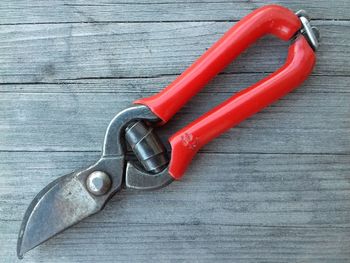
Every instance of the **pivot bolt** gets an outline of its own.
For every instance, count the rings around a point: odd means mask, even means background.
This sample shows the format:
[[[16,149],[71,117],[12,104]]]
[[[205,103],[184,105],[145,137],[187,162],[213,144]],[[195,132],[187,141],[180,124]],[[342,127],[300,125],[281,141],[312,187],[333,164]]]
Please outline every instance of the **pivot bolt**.
[[[93,194],[97,196],[103,195],[103,194],[107,193],[110,188],[112,183],[110,178],[108,174],[104,172],[100,171],[94,171],[87,177],[86,184],[88,191]]]

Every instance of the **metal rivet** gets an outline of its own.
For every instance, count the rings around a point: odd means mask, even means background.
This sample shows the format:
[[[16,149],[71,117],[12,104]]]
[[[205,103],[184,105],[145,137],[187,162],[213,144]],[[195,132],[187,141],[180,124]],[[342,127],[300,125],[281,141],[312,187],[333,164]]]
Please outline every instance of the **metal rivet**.
[[[98,196],[101,195],[105,194],[110,188],[112,183],[110,178],[108,174],[104,172],[100,171],[94,171],[87,177],[86,184],[88,191],[93,194]]]

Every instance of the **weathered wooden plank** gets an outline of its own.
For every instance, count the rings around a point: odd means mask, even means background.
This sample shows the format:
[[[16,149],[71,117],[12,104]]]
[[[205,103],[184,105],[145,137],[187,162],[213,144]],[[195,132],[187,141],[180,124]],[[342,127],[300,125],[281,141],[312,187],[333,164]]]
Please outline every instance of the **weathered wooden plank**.
[[[11,262],[33,263],[46,262],[54,263],[69,262],[211,262],[237,262],[241,263],[256,262],[312,262],[316,263],[325,262],[349,263],[349,246],[348,229],[328,227],[324,228],[270,227],[241,227],[229,225],[191,225],[185,224],[133,225],[101,223],[96,224],[84,222],[45,244],[28,253],[22,261],[15,259],[13,248],[16,237],[13,233],[14,227],[10,226],[3,231],[2,237],[6,238],[0,253]]]
[[[65,260],[69,262],[92,262],[99,259],[105,262],[141,261],[145,262],[164,261],[190,261],[209,262],[214,259],[218,261],[251,262],[255,261],[282,262],[347,262],[350,255],[350,176],[347,172],[350,168],[350,155],[266,154],[207,154],[199,154],[181,182],[175,182],[163,189],[151,192],[133,191],[122,191],[112,199],[103,212],[91,217],[28,254],[24,262],[61,262]],[[29,202],[38,191],[49,182],[60,175],[87,164],[98,157],[98,153],[79,153],[1,152],[0,157],[0,165],[2,169],[0,176],[0,247],[0,257],[15,263],[15,245],[21,218]]]
[[[349,129],[350,94],[342,91],[347,89],[347,78],[343,78],[344,82],[339,81],[339,77],[334,78],[330,77],[325,87],[320,86],[308,93],[309,81],[297,91],[288,95],[278,102],[221,136],[205,147],[203,151],[218,152],[237,152],[284,153],[335,153],[339,154],[348,153],[350,148]],[[148,89],[144,93],[142,82],[135,92],[97,93],[2,93],[0,97],[0,137],[3,141],[0,145],[1,151],[100,151],[105,129],[115,113],[130,105],[133,100],[151,94]],[[207,110],[229,97],[231,93],[212,93],[206,92],[195,97],[167,126],[165,130],[160,131],[164,139]],[[337,87],[333,90],[333,86],[326,87],[330,83],[336,83]],[[27,86],[21,85],[25,91]],[[31,84],[28,89],[33,89]]]
[[[103,21],[114,22],[147,21],[183,21],[238,20],[253,10],[259,7],[268,4],[264,1],[247,1],[241,0],[231,1],[227,0],[223,1],[131,1],[90,1],[79,0],[69,1],[55,0],[50,2],[42,0],[28,1],[24,0],[16,1],[7,1],[1,1],[0,8],[1,15],[0,20],[0,24],[37,23],[51,23],[74,22],[79,23],[83,22],[94,23]],[[269,3],[275,3],[283,5],[293,10],[306,9],[315,19],[350,19],[348,11],[350,7],[349,1],[343,0],[330,2],[325,0],[317,1],[318,0],[306,1],[291,1],[283,0],[281,1],[269,1]]]
[[[85,222],[72,229],[48,243],[43,245],[28,253],[23,261],[16,260],[11,249],[14,244],[15,235],[11,232],[15,228],[11,227],[5,229],[3,237],[7,239],[4,243],[4,257],[12,262],[32,263],[47,262],[53,263],[70,262],[202,262],[282,262],[332,262],[347,263],[349,258],[349,248],[348,229],[327,227],[323,228],[302,228],[292,227],[288,228],[272,227],[240,227],[229,225],[218,226],[212,225],[189,225],[185,224],[179,225],[168,224],[152,225],[131,225],[99,223],[99,227],[94,223]]]
[[[0,79],[1,83],[46,82],[55,82],[81,78],[93,78],[148,77],[181,73],[187,67],[222,35],[234,23],[230,22],[190,22],[188,23],[148,23],[106,24],[72,24],[0,26]],[[318,62],[314,74],[345,75],[349,73],[349,68],[346,64],[349,60],[348,44],[350,40],[350,22],[318,21],[322,36],[322,45],[318,53]],[[227,68],[225,72],[271,72],[283,64],[286,54],[286,44],[271,38],[265,38],[243,55],[237,61]]]
[[[123,93],[136,93],[139,97],[159,92],[176,78],[178,75],[167,75],[165,76],[142,78],[127,78],[95,79],[84,79],[60,81],[56,83],[16,84],[0,84],[0,93],[114,93],[118,94]],[[210,93],[214,94],[221,93],[227,93],[227,96],[247,87],[267,76],[269,73],[241,73],[239,74],[232,73],[220,74],[211,81],[200,93]],[[294,93],[346,93],[350,92],[347,84],[350,82],[350,76],[337,76],[317,75],[313,74],[307,79],[305,85],[301,88],[296,89]]]

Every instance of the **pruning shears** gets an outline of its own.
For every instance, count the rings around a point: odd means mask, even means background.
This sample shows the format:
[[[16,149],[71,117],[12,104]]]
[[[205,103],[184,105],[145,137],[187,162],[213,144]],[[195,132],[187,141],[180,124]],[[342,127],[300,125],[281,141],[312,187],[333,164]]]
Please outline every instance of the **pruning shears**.
[[[269,5],[255,10],[236,24],[173,82],[158,94],[147,98],[136,100],[133,105],[117,114],[110,123],[105,134],[101,158],[94,164],[85,169],[63,176],[52,182],[39,192],[27,209],[20,230],[17,248],[18,257],[62,231],[87,217],[100,211],[112,196],[123,188],[144,189],[154,189],[163,187],[182,177],[191,160],[201,147],[224,132],[272,103],[297,87],[306,79],[313,69],[316,59],[315,51],[318,47],[319,35],[318,30],[310,25],[310,20],[305,11],[294,13],[287,8],[275,5]],[[272,74],[253,85],[239,92],[171,136],[168,141],[171,149],[169,154],[163,142],[159,139],[153,127],[166,124],[177,111],[198,92],[216,75],[243,51],[258,39],[270,33],[285,41],[290,41],[289,51],[285,64]],[[126,154],[128,144],[136,158],[130,158]]]

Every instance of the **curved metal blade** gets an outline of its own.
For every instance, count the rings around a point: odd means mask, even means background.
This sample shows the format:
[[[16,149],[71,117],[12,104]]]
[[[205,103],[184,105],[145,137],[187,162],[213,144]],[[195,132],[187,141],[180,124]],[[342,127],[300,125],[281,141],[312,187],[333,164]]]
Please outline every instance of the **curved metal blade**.
[[[124,167],[124,157],[115,157],[113,158],[102,158],[94,165],[84,170],[63,176],[52,182],[43,189],[33,200],[27,210],[24,216],[19,235],[17,246],[17,254],[19,258],[23,258],[23,254],[37,246],[53,236],[61,232],[67,228],[77,223],[83,219],[101,210],[107,201],[116,191],[120,189],[122,182],[122,175]],[[85,183],[87,176],[94,171],[104,171],[109,174],[112,180],[112,184],[111,188],[106,194],[99,196],[92,195],[86,188]]]
[[[51,183],[40,192],[34,199],[26,211],[19,234],[17,249],[18,258],[22,258],[23,254],[55,235],[85,218],[101,210],[105,204],[113,194],[121,188],[124,170],[124,142],[121,141],[121,136],[127,124],[135,119],[143,119],[154,122],[159,120],[148,107],[141,105],[137,105],[126,109],[116,115],[110,123],[107,129],[103,146],[102,157],[96,164],[84,170],[73,173],[62,177]],[[96,171],[100,171],[109,175],[111,182],[111,187],[104,195],[92,195],[85,187],[87,176]]]

